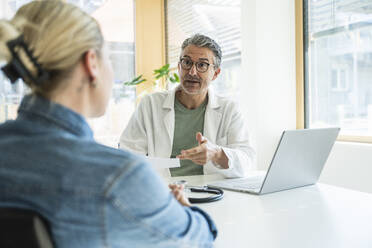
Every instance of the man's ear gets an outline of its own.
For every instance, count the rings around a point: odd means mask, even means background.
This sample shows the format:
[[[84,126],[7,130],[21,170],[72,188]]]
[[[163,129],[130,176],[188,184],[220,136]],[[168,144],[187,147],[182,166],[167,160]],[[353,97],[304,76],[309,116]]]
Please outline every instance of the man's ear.
[[[216,71],[215,69],[215,72],[213,76],[212,81],[216,79],[220,73],[220,72],[221,71],[219,67]]]
[[[99,63],[97,53],[93,49],[90,49],[84,54],[83,59],[83,66],[87,75],[89,79],[89,82],[94,82],[96,79],[99,73]]]
[[[181,66],[180,62],[177,63],[178,71],[178,75],[180,75],[180,72]]]

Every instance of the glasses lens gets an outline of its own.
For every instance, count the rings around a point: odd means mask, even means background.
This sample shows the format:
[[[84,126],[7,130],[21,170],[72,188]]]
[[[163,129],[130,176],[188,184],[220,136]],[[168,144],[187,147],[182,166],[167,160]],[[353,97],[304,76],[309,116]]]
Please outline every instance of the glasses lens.
[[[187,70],[191,69],[192,65],[193,65],[193,62],[191,60],[187,59],[181,59],[181,65],[183,69]]]
[[[185,70],[190,70],[192,67],[194,63],[192,60],[188,59],[182,58],[180,62],[181,62],[181,67]],[[195,62],[196,70],[199,72],[206,72],[208,70],[209,66],[209,64],[205,62]]]
[[[200,72],[204,72],[208,70],[208,68],[209,64],[204,62],[198,62],[197,64],[196,62],[197,70]]]

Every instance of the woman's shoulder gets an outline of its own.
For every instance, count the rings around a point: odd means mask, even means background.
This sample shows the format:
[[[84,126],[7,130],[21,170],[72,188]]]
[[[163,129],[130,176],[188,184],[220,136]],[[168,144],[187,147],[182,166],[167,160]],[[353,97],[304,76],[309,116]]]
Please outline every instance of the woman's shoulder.
[[[118,178],[125,178],[131,175],[135,171],[148,166],[148,165],[144,157],[128,151],[106,146],[89,140],[82,140],[69,142],[70,146],[69,151],[73,152],[68,160],[73,164],[67,167],[72,170],[67,174],[76,179],[74,175],[79,175],[84,177],[86,181],[85,187],[91,184],[91,186],[96,186],[103,190],[115,180]]]
[[[84,152],[85,156],[90,157],[95,160],[103,163],[108,165],[106,166],[111,166],[118,167],[122,166],[126,164],[141,163],[145,162],[145,159],[141,155],[135,154],[129,151],[116,148],[108,146],[92,141],[87,140],[84,145]],[[80,141],[83,142],[85,141]]]
[[[98,144],[96,149],[100,151],[100,156],[99,160],[103,158],[102,165],[97,165],[97,168],[104,167],[104,171],[106,172],[103,187],[104,192],[115,190],[123,191],[124,188],[139,187],[141,186],[141,182],[146,181],[153,180],[158,177],[155,171],[143,155],[136,154],[129,151],[113,148]]]

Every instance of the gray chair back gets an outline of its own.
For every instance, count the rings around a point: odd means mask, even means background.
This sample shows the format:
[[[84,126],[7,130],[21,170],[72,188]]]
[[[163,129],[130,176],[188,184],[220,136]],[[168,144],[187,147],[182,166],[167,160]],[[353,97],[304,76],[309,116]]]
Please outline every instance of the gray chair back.
[[[44,218],[34,211],[22,209],[12,208],[0,208],[0,248],[53,248],[53,244],[48,224]]]

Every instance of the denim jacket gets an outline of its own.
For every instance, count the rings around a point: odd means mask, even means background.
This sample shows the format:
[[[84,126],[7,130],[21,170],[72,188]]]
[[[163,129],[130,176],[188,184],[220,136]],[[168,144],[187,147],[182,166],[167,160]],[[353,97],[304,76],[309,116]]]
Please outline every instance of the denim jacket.
[[[18,116],[16,120],[4,122],[0,127],[0,207],[13,207],[35,210],[48,220],[56,247],[61,248],[130,247],[212,247],[217,231],[213,222],[207,214],[197,207],[183,207],[175,199],[163,181],[146,161],[140,157],[129,152],[104,146],[95,142],[90,128],[82,116],[67,108],[36,95],[29,95],[24,97],[18,111]]]

